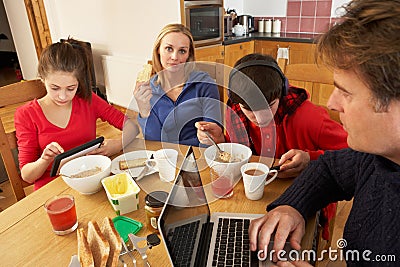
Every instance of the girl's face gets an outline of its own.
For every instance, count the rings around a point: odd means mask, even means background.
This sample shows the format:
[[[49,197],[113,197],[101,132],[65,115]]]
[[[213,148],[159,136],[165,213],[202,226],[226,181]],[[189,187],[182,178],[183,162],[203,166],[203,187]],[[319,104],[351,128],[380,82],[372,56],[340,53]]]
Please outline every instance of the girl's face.
[[[77,91],[79,83],[77,79],[73,73],[60,71],[55,72],[51,73],[44,79],[45,88],[46,86],[47,95],[56,105],[61,106],[67,105],[71,102],[75,95]]]
[[[178,64],[186,63],[189,57],[190,41],[189,37],[183,33],[179,32],[172,32],[165,35],[161,42],[159,50],[161,64],[163,69],[167,69],[170,71],[178,71]]]
[[[269,107],[270,108],[254,111],[248,110],[244,108],[242,104],[239,104],[241,108],[241,109],[245,115],[251,122],[260,127],[262,127],[266,126],[273,120],[278,108],[279,104],[279,99],[277,99],[271,103]]]

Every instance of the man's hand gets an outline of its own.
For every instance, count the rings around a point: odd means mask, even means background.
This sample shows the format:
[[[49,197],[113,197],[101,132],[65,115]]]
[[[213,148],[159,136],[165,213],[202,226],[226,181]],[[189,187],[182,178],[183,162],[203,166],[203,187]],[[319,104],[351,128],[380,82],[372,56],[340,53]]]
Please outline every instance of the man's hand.
[[[266,251],[271,240],[271,235],[275,232],[273,250],[278,251],[283,250],[285,243],[288,238],[293,249],[300,250],[301,248],[300,243],[305,231],[305,221],[301,214],[295,209],[289,206],[278,206],[262,217],[252,221],[249,228],[250,246],[252,251],[261,250]]]

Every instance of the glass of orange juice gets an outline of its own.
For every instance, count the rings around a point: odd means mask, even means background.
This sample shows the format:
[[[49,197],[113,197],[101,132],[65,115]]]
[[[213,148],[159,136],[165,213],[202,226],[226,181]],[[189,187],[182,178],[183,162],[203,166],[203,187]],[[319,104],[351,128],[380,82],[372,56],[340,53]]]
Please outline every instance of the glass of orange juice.
[[[78,225],[74,197],[71,195],[66,194],[62,195],[55,196],[47,200],[44,207],[48,215],[54,231],[57,235],[64,235],[72,232],[77,229]]]

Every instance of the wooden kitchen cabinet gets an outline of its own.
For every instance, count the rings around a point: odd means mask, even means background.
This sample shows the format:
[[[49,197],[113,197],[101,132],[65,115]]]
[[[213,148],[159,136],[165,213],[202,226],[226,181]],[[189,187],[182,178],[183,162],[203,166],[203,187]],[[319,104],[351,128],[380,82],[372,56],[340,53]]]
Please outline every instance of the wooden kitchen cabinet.
[[[233,67],[237,60],[248,54],[254,53],[254,41],[250,41],[246,42],[228,45],[225,46],[225,53],[224,64],[228,66]]]
[[[223,62],[224,58],[224,46],[222,45],[214,45],[212,46],[200,47],[195,49],[195,50],[196,61],[202,61],[219,62]]]
[[[284,48],[289,48],[289,64],[311,63],[315,63],[314,54],[315,48],[315,44],[309,43],[286,42],[272,41],[267,41],[257,40],[255,43],[255,47],[254,49],[256,53],[268,54],[276,58],[278,49],[279,47]]]

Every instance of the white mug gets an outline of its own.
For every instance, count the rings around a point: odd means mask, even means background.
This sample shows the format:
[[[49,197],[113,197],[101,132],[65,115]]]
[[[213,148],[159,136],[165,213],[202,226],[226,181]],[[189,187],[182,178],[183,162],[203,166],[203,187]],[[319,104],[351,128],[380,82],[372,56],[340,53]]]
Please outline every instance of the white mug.
[[[174,181],[175,175],[178,153],[179,152],[173,149],[161,149],[156,151],[153,155],[154,159],[150,159],[146,161],[146,165],[150,168],[152,168],[158,171],[161,181],[168,182]]]
[[[263,196],[265,184],[266,185],[270,183],[277,177],[278,171],[276,170],[270,170],[268,166],[262,163],[254,162],[250,162],[252,163],[247,163],[242,166],[241,169],[246,197],[251,200],[260,200]],[[266,181],[266,179],[270,173],[274,175]],[[250,170],[253,173],[249,173]]]

